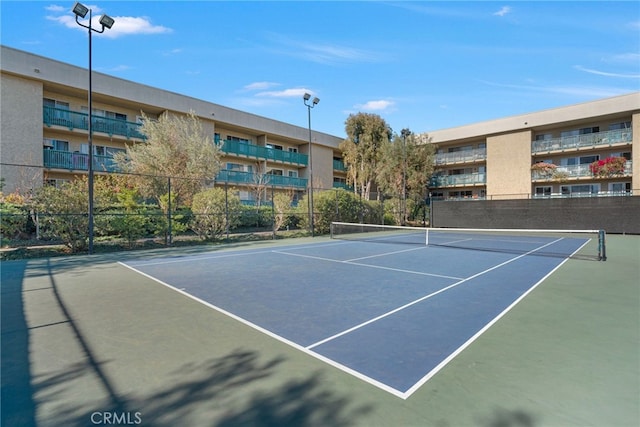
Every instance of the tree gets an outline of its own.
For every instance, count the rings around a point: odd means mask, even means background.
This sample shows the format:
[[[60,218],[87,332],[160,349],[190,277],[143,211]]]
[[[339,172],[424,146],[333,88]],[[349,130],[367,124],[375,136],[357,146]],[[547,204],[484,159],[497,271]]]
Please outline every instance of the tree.
[[[192,207],[193,216],[192,229],[199,235],[201,239],[211,241],[219,237],[226,231],[236,227],[240,223],[241,207],[241,200],[235,195],[226,193],[224,189],[218,188],[210,188],[194,195]]]
[[[198,117],[191,111],[187,116],[162,115],[158,120],[151,119],[143,114],[143,124],[140,130],[146,137],[145,143],[138,143],[127,147],[126,153],[117,154],[114,159],[123,170],[135,174],[132,178],[144,196],[154,198],[166,213],[168,209],[167,204],[169,200],[178,204],[189,205],[194,194],[202,188],[205,182],[211,181],[220,169],[220,149],[214,142],[212,137],[205,135]],[[167,196],[171,191],[171,199]]]
[[[369,199],[371,188],[377,174],[377,170],[382,154],[384,145],[388,144],[392,134],[392,130],[385,121],[378,115],[366,113],[350,114],[345,123],[345,129],[347,137],[340,146],[347,171],[347,178],[348,184],[353,186],[355,193],[360,192],[365,199]]]
[[[400,135],[395,134],[391,143],[384,146],[382,152],[382,157],[376,178],[376,183],[384,193],[395,201],[398,215],[396,219],[400,224],[405,224],[407,219],[407,199],[418,200],[423,200],[426,195],[428,180],[433,171],[433,160],[434,150],[427,135],[415,135],[408,129],[403,129]]]
[[[51,186],[44,186],[37,189],[32,200],[32,207],[37,213],[38,223],[43,237],[58,238],[73,252],[78,252],[87,248],[88,242],[88,218],[86,214],[88,210],[88,191],[87,178],[84,177],[63,183],[59,188]]]

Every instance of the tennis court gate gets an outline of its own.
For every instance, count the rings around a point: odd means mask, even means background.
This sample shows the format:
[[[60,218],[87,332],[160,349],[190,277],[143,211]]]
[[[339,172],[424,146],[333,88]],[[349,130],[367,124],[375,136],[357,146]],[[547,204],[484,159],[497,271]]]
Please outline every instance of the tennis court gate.
[[[602,197],[549,199],[476,200],[460,201],[433,200],[431,205],[432,211],[431,221],[433,227],[481,228],[558,229],[602,229],[609,233],[640,234],[640,196]]]

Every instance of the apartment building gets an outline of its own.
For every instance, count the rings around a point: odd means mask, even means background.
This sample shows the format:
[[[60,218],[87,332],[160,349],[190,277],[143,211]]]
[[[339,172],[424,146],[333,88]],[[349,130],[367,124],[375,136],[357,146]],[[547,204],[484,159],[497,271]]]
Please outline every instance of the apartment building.
[[[430,132],[431,142],[437,145],[436,171],[431,180],[429,189],[432,196],[447,199],[491,199],[550,198],[640,195],[640,92],[574,105]]]
[[[96,174],[119,172],[112,155],[125,149],[126,144],[144,143],[144,136],[140,132],[142,112],[153,119],[166,114],[183,115],[193,111],[199,118],[204,130],[211,136],[211,141],[222,146],[222,169],[215,178],[215,185],[224,185],[234,188],[242,200],[248,203],[255,202],[255,183],[266,183],[276,191],[287,191],[298,197],[308,189],[311,165],[313,169],[313,187],[326,189],[343,186],[347,179],[339,148],[342,138],[312,130],[310,144],[308,128],[296,126],[137,83],[94,72],[92,82],[92,124],[93,168]],[[56,185],[88,172],[88,70],[22,51],[1,46],[1,84],[0,175],[4,180],[4,192],[26,191],[44,184]],[[307,118],[301,98],[300,116]]]

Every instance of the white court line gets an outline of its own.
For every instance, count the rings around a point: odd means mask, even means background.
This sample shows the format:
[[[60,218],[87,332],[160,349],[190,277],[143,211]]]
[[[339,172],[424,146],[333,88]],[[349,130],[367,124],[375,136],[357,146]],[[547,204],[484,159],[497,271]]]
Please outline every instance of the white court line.
[[[308,349],[313,349],[313,348],[326,343],[368,325],[398,312],[425,300],[426,300],[475,278],[508,264],[563,239],[562,237],[558,239],[546,244],[526,253],[513,258],[495,266],[470,276],[432,293],[415,300],[402,306],[374,318],[343,331],[333,335],[306,347]]]
[[[139,270],[122,262],[117,263],[145,277],[179,293],[189,298],[221,313],[268,336],[292,347],[300,351],[349,374],[361,380],[400,398],[405,399],[402,392],[381,382],[320,354],[306,348],[273,332],[219,307],[186,292]]]
[[[248,251],[242,249],[234,250],[227,252],[216,252],[209,255],[204,255],[200,256],[196,255],[190,255],[173,259],[167,259],[165,258],[161,260],[138,263],[134,261],[130,261],[138,267],[176,263],[189,262],[195,262],[203,260],[241,256],[277,252],[270,248],[269,249]],[[288,247],[287,250],[294,250],[312,248],[323,247],[343,244],[345,243],[315,244],[296,247]]]
[[[415,271],[374,265],[367,264],[354,262],[350,261],[340,260],[309,255],[290,253],[282,251],[272,251],[275,253],[297,257],[307,258],[312,259],[325,261],[329,262],[347,264],[379,269],[410,274],[420,275],[425,276],[445,278],[455,280],[459,280],[463,278],[459,277],[443,275]]]
[[[488,323],[435,367],[403,394],[403,399],[407,399],[409,397],[430,379],[434,376],[452,360],[485,332],[535,289],[552,274],[569,260],[574,255],[581,250],[584,246],[588,244],[591,239],[588,240],[542,278]]]
[[[397,397],[406,400],[449,362],[469,345],[536,287],[569,259],[565,259],[529,290],[454,352],[445,359],[413,386],[405,392],[396,389],[375,379],[315,352],[311,348],[318,345],[318,343],[305,347],[287,339],[234,314],[194,296],[182,290],[172,286],[123,262],[117,262],[125,267],[142,275],[181,294],[253,328],[298,350],[339,369]],[[538,248],[475,275],[462,280],[459,284],[530,254],[563,239],[558,239]],[[576,253],[586,245],[587,241],[571,255]],[[438,291],[439,293],[451,288],[455,284]],[[296,256],[296,254],[281,253]],[[326,261],[339,262],[330,259]]]

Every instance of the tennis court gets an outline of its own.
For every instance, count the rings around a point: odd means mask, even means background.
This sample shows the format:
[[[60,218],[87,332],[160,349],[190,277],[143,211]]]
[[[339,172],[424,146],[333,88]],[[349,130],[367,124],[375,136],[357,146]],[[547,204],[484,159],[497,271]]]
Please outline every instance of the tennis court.
[[[640,361],[640,264],[640,237],[607,234],[607,262],[597,262],[599,249],[595,236],[561,236],[553,233],[533,240],[504,235],[491,244],[487,236],[435,235],[415,235],[388,230],[368,232],[346,228],[336,230],[336,239],[322,237],[146,251],[1,262],[2,318],[2,424],[43,427],[130,424],[159,427],[180,426],[340,427],[435,426],[636,426],[640,418],[638,365]]]
[[[251,249],[187,256],[141,259],[122,263],[127,267],[323,361],[396,396],[405,399],[410,396],[570,257],[597,258],[602,248],[598,233],[531,232],[514,234],[501,230],[490,232],[444,230],[440,233],[410,228],[334,224],[333,240],[305,245],[282,246],[270,249]]]

